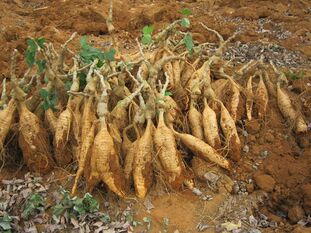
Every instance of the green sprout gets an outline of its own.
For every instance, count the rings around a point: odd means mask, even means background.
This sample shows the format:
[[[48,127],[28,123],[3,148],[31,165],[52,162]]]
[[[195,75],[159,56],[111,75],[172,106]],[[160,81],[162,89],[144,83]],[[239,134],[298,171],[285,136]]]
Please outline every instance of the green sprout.
[[[151,24],[150,26],[146,25],[147,26],[144,26],[143,30],[142,43],[145,45],[150,44],[152,41],[152,34],[154,30],[154,28]]]
[[[29,219],[29,217],[37,213],[38,212],[43,212],[44,210],[44,199],[42,195],[38,193],[34,193],[28,197],[23,207],[23,210],[21,216],[25,219]]]
[[[98,59],[97,67],[102,67],[102,66],[105,62],[106,61],[113,61],[115,60],[115,56],[116,50],[114,49],[113,48],[106,52],[103,52],[100,50],[91,46],[87,41],[87,37],[85,36],[83,36],[80,41],[81,49],[80,54],[79,54],[81,59],[84,63],[88,64],[92,63],[95,59]]]
[[[46,66],[46,61],[44,60],[37,59],[37,54],[38,48],[39,46],[42,50],[43,49],[45,48],[44,43],[45,43],[45,39],[43,38],[38,38],[34,39],[29,39],[27,40],[27,44],[28,46],[26,50],[25,59],[27,64],[30,68],[36,64],[38,68],[38,73],[41,74],[45,70]]]

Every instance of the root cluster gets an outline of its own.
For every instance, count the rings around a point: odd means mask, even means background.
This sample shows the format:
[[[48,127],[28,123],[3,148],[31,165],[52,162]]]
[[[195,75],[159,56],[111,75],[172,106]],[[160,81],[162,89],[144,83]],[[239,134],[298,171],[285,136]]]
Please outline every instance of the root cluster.
[[[219,49],[213,54],[209,54],[202,44],[196,44],[190,52],[182,42],[177,23],[174,23],[154,37],[154,41],[145,48],[138,42],[138,52],[133,54],[122,54],[118,52],[114,58],[104,58],[71,52],[67,48],[67,44],[75,38],[75,33],[57,52],[51,43],[37,44],[37,56],[45,60],[45,67],[43,73],[32,67],[21,77],[16,77],[16,50],[12,54],[11,76],[8,80],[4,79],[2,87],[0,121],[0,146],[2,156],[6,147],[5,140],[12,124],[16,122],[19,126],[17,138],[26,166],[32,171],[48,174],[55,166],[64,167],[77,160],[78,168],[72,191],[74,195],[82,176],[86,182],[86,191],[91,192],[99,182],[105,183],[106,187],[120,197],[125,197],[135,190],[137,197],[144,198],[155,182],[161,182],[171,189],[178,190],[184,185],[191,189],[196,173],[188,162],[193,158],[209,167],[213,164],[229,171],[233,163],[241,159],[241,143],[236,125],[241,119],[265,118],[270,95],[277,98],[278,105],[283,115],[295,124],[294,131],[301,134],[307,130],[307,125],[302,115],[293,107],[289,96],[281,86],[284,82],[283,74],[272,65],[264,64],[263,60],[250,62],[239,69],[232,69],[230,62],[222,60],[222,52],[235,35],[225,41],[219,33],[202,24],[205,29],[217,35],[220,40]],[[278,76],[276,84],[270,80],[267,71],[271,66]],[[99,51],[89,47],[88,53],[95,54]]]

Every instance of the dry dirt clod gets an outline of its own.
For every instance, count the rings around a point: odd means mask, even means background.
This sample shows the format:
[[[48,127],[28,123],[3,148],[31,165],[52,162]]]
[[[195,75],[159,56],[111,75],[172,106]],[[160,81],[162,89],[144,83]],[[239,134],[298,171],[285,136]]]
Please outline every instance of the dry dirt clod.
[[[246,131],[250,134],[254,134],[258,133],[260,129],[260,125],[258,121],[256,120],[247,120],[245,124]]]
[[[269,133],[266,133],[265,137],[265,141],[269,143],[273,143],[275,139],[274,135],[272,133],[268,132]]]
[[[268,192],[272,192],[274,190],[275,184],[276,183],[273,177],[269,175],[265,174],[255,174],[254,177],[254,179],[258,187],[264,191]]]
[[[295,227],[295,229],[291,232],[294,233],[311,233],[311,228],[307,228],[302,226],[299,226]]]
[[[296,223],[304,217],[305,213],[302,207],[298,205],[294,205],[296,206],[291,207],[288,212],[288,217],[292,223]]]
[[[311,213],[311,184],[307,184],[307,185],[302,186],[303,200],[303,207],[306,213],[306,215],[310,215]]]

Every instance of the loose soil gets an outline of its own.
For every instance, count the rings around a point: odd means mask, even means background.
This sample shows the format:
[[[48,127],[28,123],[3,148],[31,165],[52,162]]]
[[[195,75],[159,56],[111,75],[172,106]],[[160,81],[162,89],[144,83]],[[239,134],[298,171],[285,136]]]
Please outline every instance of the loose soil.
[[[178,232],[196,232],[200,226],[207,224],[207,229],[203,232],[214,232],[214,225],[228,221],[236,222],[242,217],[257,216],[261,213],[267,216],[271,222],[277,222],[277,227],[260,228],[262,232],[294,232],[310,232],[310,228],[297,228],[297,221],[311,213],[311,134],[298,135],[292,134],[291,126],[282,116],[276,105],[276,99],[271,96],[267,115],[264,121],[244,122],[238,125],[243,144],[248,146],[244,151],[240,162],[234,165],[233,171],[227,175],[234,181],[233,190],[226,189],[227,182],[213,191],[204,182],[197,180],[195,185],[207,195],[211,195],[213,199],[209,201],[203,200],[187,190],[177,193],[169,193],[154,186],[148,198],[155,208],[148,211],[146,209],[146,203],[134,199],[118,200],[100,186],[93,194],[103,203],[108,201],[115,203],[116,207],[124,208],[132,202],[136,220],[140,221],[147,216],[153,220],[150,232]],[[204,30],[199,24],[200,21],[217,30],[226,38],[238,30],[242,31],[225,52],[226,59],[236,58],[236,64],[247,62],[251,59],[258,59],[262,53],[287,72],[304,72],[303,79],[293,80],[289,79],[294,103],[300,103],[307,122],[311,121],[311,2],[306,0],[280,0],[260,1],[242,0],[166,1],[114,0],[113,23],[116,29],[115,34],[120,50],[125,53],[129,53],[136,47],[135,38],[139,36],[142,26],[154,23],[156,30],[181,17],[178,10],[186,7],[192,9],[191,26],[195,41],[203,42],[207,41],[216,42],[217,38]],[[15,47],[21,54],[25,54],[27,37],[44,37],[58,46],[66,41],[73,32],[78,32],[79,36],[86,35],[98,47],[105,47],[111,43],[111,37],[108,33],[106,23],[108,1],[97,0],[93,1],[85,0],[1,0],[0,5],[0,42],[2,46],[0,54],[0,68],[1,80],[9,75],[10,54]],[[0,172],[1,179],[9,179],[13,177],[22,177],[27,171],[21,162],[9,161]],[[55,169],[52,175],[47,176],[55,186],[62,185],[69,188],[72,184],[72,174],[62,169]],[[21,74],[25,70],[23,58],[20,54],[18,67]],[[69,46],[73,50],[79,49],[79,37]],[[251,206],[254,207],[243,216],[243,210]],[[166,218],[170,221],[167,227],[162,222]],[[136,232],[142,232],[144,227],[137,227]]]

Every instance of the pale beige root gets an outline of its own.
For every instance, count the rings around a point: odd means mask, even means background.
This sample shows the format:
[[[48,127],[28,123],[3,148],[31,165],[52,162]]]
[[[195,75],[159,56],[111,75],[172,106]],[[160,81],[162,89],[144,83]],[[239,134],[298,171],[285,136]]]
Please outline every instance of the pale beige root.
[[[223,91],[228,84],[229,82],[229,80],[225,79],[219,79],[215,81],[211,84],[211,86],[214,91],[215,95],[218,99],[222,99],[223,93]]]
[[[115,123],[108,123],[108,126],[110,134],[113,138],[115,143],[116,149],[117,149],[120,154],[121,152],[122,142],[122,138],[120,132],[118,128],[118,125]]]
[[[258,84],[258,86],[256,90],[256,105],[258,113],[258,117],[261,119],[263,119],[265,117],[268,103],[269,98],[267,89],[264,83],[263,78],[261,73],[260,76],[260,80]]]
[[[77,194],[76,193],[79,180],[83,173],[85,174],[86,179],[88,179],[91,171],[90,172],[90,167],[87,166],[90,165],[91,155],[91,150],[94,142],[95,130],[95,124],[92,124],[88,132],[88,133],[82,142],[82,144],[79,152],[78,167],[78,171],[77,171],[73,187],[71,193],[73,195]]]
[[[230,165],[229,161],[224,158],[213,148],[209,145],[203,141],[189,134],[179,133],[175,131],[174,130],[174,134],[181,140],[183,144],[187,147],[194,153],[201,157],[201,158],[206,159],[217,164],[218,165],[226,169],[230,170]]]
[[[52,109],[50,108],[45,111],[45,119],[48,124],[49,128],[49,129],[52,133],[54,136],[56,127],[57,122],[57,118],[54,113]]]
[[[11,99],[5,109],[0,111],[0,162],[3,158],[3,150],[4,142],[9,131],[13,122],[16,109],[17,105],[16,101],[13,99]]]
[[[269,94],[273,96],[274,97],[278,96],[277,95],[276,92],[276,88],[275,86],[270,79],[268,72],[265,70],[263,71],[264,77],[266,84]]]
[[[196,109],[194,105],[195,105],[193,98],[190,103],[190,108],[188,114],[188,118],[191,130],[192,135],[198,138],[199,139],[203,140],[204,138],[202,120],[202,114]]]
[[[25,103],[27,107],[31,112],[35,111],[36,108],[40,105],[41,101],[40,89],[36,89],[32,95],[32,96],[28,98],[25,102]]]
[[[128,125],[130,126],[125,127],[122,133],[122,144],[121,148],[123,156],[125,156],[128,152],[128,151],[132,144],[133,143],[129,138],[127,134],[127,131],[132,127],[134,126],[132,125]]]
[[[72,122],[70,132],[70,136],[69,140],[73,150],[73,154],[76,159],[78,159],[78,156],[81,144],[81,121],[82,115],[80,110],[80,106],[82,103],[83,98],[81,96],[77,96],[73,99],[71,100],[73,104],[72,109],[73,107],[72,116]]]
[[[202,84],[203,82],[208,84],[212,83],[211,82],[209,62],[210,61],[206,61],[201,67],[192,74],[190,79],[188,82],[186,87],[189,89],[192,94],[196,95],[200,95],[202,91],[201,90]]]
[[[54,155],[56,162],[60,167],[64,167],[69,164],[72,160],[72,154],[71,147],[69,144],[69,138],[72,120],[72,110],[68,107],[62,112],[61,112],[57,120],[56,126],[55,127],[55,131],[53,143],[54,147]]]
[[[106,122],[104,117],[100,119],[101,129],[97,134],[95,138],[93,147],[92,152],[91,161],[90,176],[87,182],[87,191],[90,192],[93,190],[95,184],[99,181],[103,181],[107,186],[110,190],[120,197],[125,197],[125,183],[124,174],[121,166],[119,160],[119,156],[115,148],[113,139],[109,133]]]
[[[133,142],[133,144],[132,142],[125,156],[124,167],[124,173],[126,184],[128,187],[129,188],[133,181],[133,164],[135,157],[135,155],[137,151],[137,145],[139,141],[139,138]]]
[[[251,76],[250,76],[247,82],[246,89],[246,112],[247,118],[248,120],[252,120],[252,115],[253,103],[253,99],[254,95],[253,97],[252,81],[253,77]]]
[[[240,93],[239,89],[232,79],[230,79],[231,89],[232,94],[230,100],[230,105],[229,103],[230,108],[228,109],[235,123],[237,120],[238,108],[240,100]]]
[[[90,152],[92,147],[95,135],[95,129],[94,120],[96,119],[93,101],[94,101],[94,97],[91,96],[84,100],[84,102],[85,102],[81,121],[82,125],[81,128],[81,135],[80,140],[81,144],[78,155],[78,170],[76,176],[74,185],[72,189],[72,195],[74,195],[77,189],[78,182],[83,173],[86,178],[87,179],[88,179],[90,172],[89,163],[90,165],[90,156],[91,152]]]
[[[174,97],[174,99],[177,105],[184,111],[187,111],[185,110],[189,109],[189,105],[190,99],[187,90],[181,86],[181,84],[178,85],[177,84],[173,90],[172,90]]]
[[[152,162],[154,150],[153,149],[153,123],[149,118],[147,121],[147,126],[144,133],[138,142],[134,159],[133,168],[133,177],[136,194],[138,198],[144,198],[146,195],[152,183],[153,176],[152,167]]]
[[[277,83],[277,100],[278,106],[283,116],[291,121],[295,123],[295,132],[298,133],[302,133],[307,131],[308,129],[308,127],[305,121],[302,116],[302,115],[295,111],[295,109],[294,109],[289,96],[282,90],[279,83]]]
[[[177,188],[182,185],[183,180],[181,176],[183,168],[182,161],[180,157],[180,153],[178,152],[174,134],[171,129],[167,127],[164,121],[164,113],[160,109],[158,124],[154,134],[154,143],[157,154],[162,166],[163,170],[165,174],[165,179],[167,179],[169,184],[173,184],[174,187]]]
[[[226,140],[226,144],[229,148],[229,154],[231,159],[235,161],[239,161],[241,157],[241,144],[240,139],[238,135],[235,123],[233,119],[228,111],[224,105],[220,102],[221,106],[221,111],[220,124],[224,135]]]
[[[216,114],[212,108],[210,108],[207,102],[206,98],[204,98],[204,108],[202,116],[203,127],[204,133],[204,137],[206,142],[215,149],[217,150],[221,148],[221,143],[218,126],[217,118]]]
[[[94,120],[96,119],[95,115],[94,104],[94,97],[91,97],[91,96],[86,99],[84,99],[84,107],[81,120],[82,125],[81,128],[81,140],[82,144],[84,142],[86,137],[88,137],[88,136]],[[78,155],[78,160],[80,160],[80,158]],[[80,152],[79,155],[81,154]]]
[[[19,140],[19,145],[22,151],[25,163],[30,170],[34,172],[38,172],[42,174],[46,174],[52,170],[54,166],[54,162],[52,157],[48,139],[48,134],[46,130],[42,125],[40,121],[35,114],[31,113],[27,108],[24,102],[21,102],[18,107],[19,113],[19,123],[20,127]]]
[[[175,101],[171,96],[166,96],[164,97],[165,105],[165,109],[164,118],[166,123],[169,124],[173,123],[174,122],[180,122],[181,110],[178,105]]]
[[[195,69],[189,64],[183,61],[181,61],[181,71],[180,82],[182,87],[185,87],[191,78],[192,75],[195,71]]]
[[[116,126],[120,133],[121,132],[122,132],[125,127],[129,124],[128,119],[129,119],[128,114],[128,110],[127,112],[128,107],[133,100],[140,92],[144,85],[145,84],[141,84],[133,93],[127,96],[123,99],[119,101],[115,107],[114,107],[109,116],[112,123]]]
[[[128,119],[128,115],[127,108],[121,107],[120,108],[118,103],[115,108],[112,110],[110,115],[113,123],[121,133],[125,127],[129,124]]]

